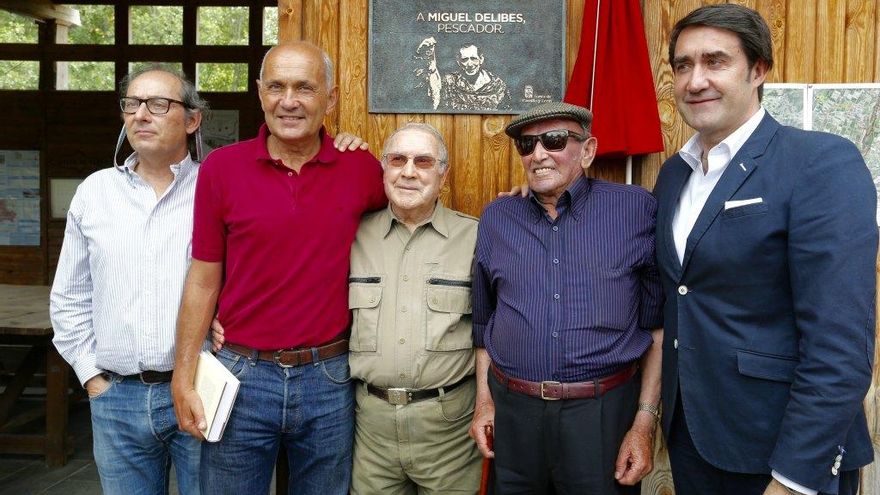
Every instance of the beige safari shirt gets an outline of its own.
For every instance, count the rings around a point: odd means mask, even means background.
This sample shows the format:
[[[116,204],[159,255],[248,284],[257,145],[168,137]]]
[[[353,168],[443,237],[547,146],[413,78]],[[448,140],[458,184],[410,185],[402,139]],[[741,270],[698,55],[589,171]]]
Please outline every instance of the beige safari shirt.
[[[446,208],[438,201],[433,215],[412,233],[393,214],[390,207],[367,215],[362,219],[352,248],[349,282],[349,307],[352,313],[352,328],[349,357],[352,377],[380,387],[402,387],[414,389],[431,389],[453,384],[474,373],[474,351],[472,341],[471,273],[477,233],[477,219]]]

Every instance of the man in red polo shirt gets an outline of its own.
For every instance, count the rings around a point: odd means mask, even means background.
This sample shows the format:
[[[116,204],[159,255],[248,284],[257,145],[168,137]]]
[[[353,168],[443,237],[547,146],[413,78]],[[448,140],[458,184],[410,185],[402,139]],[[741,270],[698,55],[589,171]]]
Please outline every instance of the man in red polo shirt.
[[[385,205],[380,163],[366,151],[339,153],[321,124],[338,100],[338,89],[332,82],[332,63],[321,49],[304,41],[277,45],[266,54],[258,83],[260,100],[266,122],[255,139],[216,150],[203,162],[196,189],[192,258],[179,315],[175,372],[172,385],[175,409],[181,428],[200,438],[204,417],[201,401],[192,386],[197,357],[215,311],[225,328],[226,344],[217,356],[242,382],[238,397],[221,442],[202,444],[201,482],[203,493],[266,493],[279,447],[288,450],[291,494],[346,494],[350,483],[353,428],[353,390],[349,375],[346,333],[349,323],[347,275],[349,252],[362,214]]]

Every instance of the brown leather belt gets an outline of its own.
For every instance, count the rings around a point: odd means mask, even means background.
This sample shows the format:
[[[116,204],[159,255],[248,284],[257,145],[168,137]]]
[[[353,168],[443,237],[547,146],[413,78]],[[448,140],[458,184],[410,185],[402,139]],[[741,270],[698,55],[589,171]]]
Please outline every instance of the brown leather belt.
[[[414,402],[438,397],[442,389],[446,394],[474,377],[468,376],[463,379],[450,385],[434,389],[418,390],[403,388],[384,388],[368,384],[366,386],[368,393],[384,400],[393,405],[404,405]]]
[[[499,382],[510,390],[523,394],[548,400],[595,398],[601,396],[611,390],[627,382],[635,373],[639,366],[634,365],[612,375],[585,382],[573,382],[565,383],[554,381],[535,382],[509,377],[497,368],[494,363],[490,366],[493,374]]]
[[[312,363],[314,361],[312,348],[294,348],[264,351],[251,348],[246,346],[231,343],[227,343],[223,345],[230,350],[246,357],[256,357],[261,360],[272,362],[282,367],[294,367]],[[348,339],[341,339],[325,345],[316,347],[317,360],[320,361],[341,355],[348,352],[349,344]]]
[[[153,384],[170,382],[172,379],[173,370],[167,371],[152,371],[148,370],[132,375],[121,375],[122,379],[134,379],[139,380],[145,384]]]

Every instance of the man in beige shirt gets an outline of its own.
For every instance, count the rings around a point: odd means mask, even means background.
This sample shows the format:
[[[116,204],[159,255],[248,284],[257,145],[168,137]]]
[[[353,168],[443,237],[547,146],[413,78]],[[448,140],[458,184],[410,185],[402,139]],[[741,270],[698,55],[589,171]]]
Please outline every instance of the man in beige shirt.
[[[447,150],[441,135],[430,125],[410,123],[399,129],[387,139],[382,160],[388,208],[364,216],[351,251],[349,302],[353,318],[350,345],[351,376],[359,381],[356,390],[356,418],[352,494],[477,493],[480,475],[480,456],[468,433],[475,399],[474,358],[471,331],[471,271],[477,231],[477,219],[445,208],[437,199],[448,175]]]

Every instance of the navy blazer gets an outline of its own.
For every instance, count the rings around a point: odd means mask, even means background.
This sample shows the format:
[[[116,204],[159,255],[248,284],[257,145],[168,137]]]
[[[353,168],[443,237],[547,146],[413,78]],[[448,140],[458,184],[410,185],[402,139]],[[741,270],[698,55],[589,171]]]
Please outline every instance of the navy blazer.
[[[678,154],[668,159],[660,171],[654,191],[658,201],[656,244],[658,263],[666,296],[663,353],[663,428],[668,433],[679,389],[693,442],[704,459],[722,470],[745,473],[769,473],[772,468],[805,486],[836,493],[835,459],[842,454],[840,470],[854,469],[872,462],[873,452],[862,403],[871,381],[874,349],[875,265],[878,242],[875,185],[857,148],[843,137],[782,126],[768,114],[734,157],[712,191],[687,240],[683,263],[678,260],[671,227],[681,191],[693,171]],[[725,208],[725,201],[757,200],[749,205]]]

